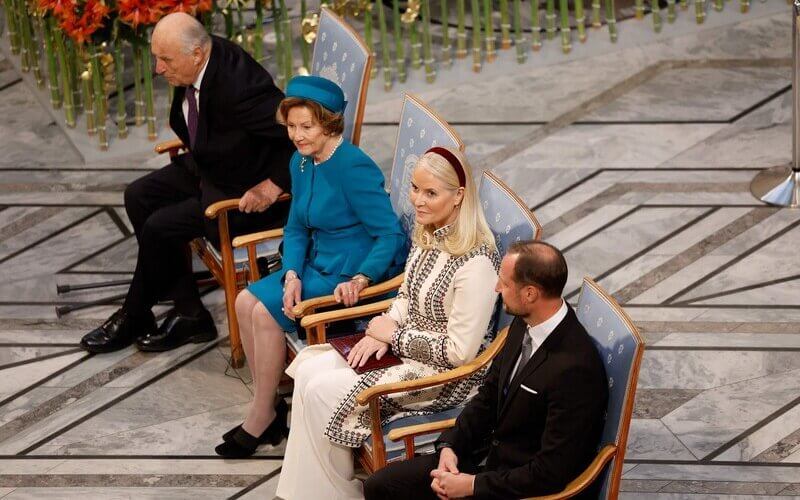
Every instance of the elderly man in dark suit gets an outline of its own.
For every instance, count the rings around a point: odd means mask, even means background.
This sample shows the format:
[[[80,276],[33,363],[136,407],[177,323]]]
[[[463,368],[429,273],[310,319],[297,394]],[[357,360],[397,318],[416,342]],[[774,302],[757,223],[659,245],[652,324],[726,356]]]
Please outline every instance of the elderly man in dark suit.
[[[594,457],[601,432],[608,395],[604,368],[594,345],[572,309],[560,296],[567,279],[566,261],[559,250],[544,242],[530,241],[513,244],[502,261],[496,290],[501,293],[506,311],[516,316],[510,328],[506,345],[493,362],[484,384],[458,417],[455,427],[442,434],[436,444],[437,453],[390,465],[368,478],[365,488],[366,499],[449,498],[511,499],[550,494],[559,491],[586,468]]]
[[[281,204],[271,207],[281,193],[290,190],[288,162],[294,149],[283,126],[275,121],[277,107],[284,95],[274,84],[269,73],[236,44],[208,34],[201,23],[187,14],[178,13],[165,16],[154,28],[151,44],[157,70],[175,89],[170,115],[170,126],[190,151],[175,158],[170,164],[135,181],[125,190],[125,206],[139,245],[136,270],[123,307],[112,315],[103,325],[84,336],[80,345],[90,352],[111,352],[136,342],[139,349],[151,351],[168,350],[188,342],[211,341],[217,334],[213,319],[201,302],[185,245],[195,237],[205,236],[218,243],[217,225],[203,217],[205,208],[219,200],[241,197],[240,212],[232,216],[231,225],[234,233],[280,227],[285,221],[288,208]],[[174,300],[174,307],[158,329],[151,308],[156,302],[168,298]]]

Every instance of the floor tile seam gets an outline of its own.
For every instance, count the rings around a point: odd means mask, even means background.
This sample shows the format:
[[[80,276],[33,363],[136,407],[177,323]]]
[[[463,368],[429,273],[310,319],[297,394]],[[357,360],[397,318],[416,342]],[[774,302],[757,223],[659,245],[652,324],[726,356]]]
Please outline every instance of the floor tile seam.
[[[218,338],[207,345],[201,347],[181,360],[172,365],[166,367],[160,372],[147,379],[135,387],[125,387],[123,392],[119,395],[91,410],[77,419],[70,422],[56,430],[16,454],[23,456],[42,446],[86,421],[129,397],[134,394],[192,362],[215,347],[222,340]]]
[[[671,296],[661,302],[665,305],[675,304],[678,298],[683,296],[712,279],[716,276],[778,239],[782,237],[800,225],[800,219],[796,219],[788,223],[766,238],[761,239],[751,246],[747,248],[710,272],[701,277]],[[736,220],[740,220],[749,214],[753,214],[754,219],[759,212],[763,213],[763,218],[759,218],[748,230],[763,222],[780,211],[779,209],[771,207],[764,207],[762,210],[754,209]],[[744,230],[735,236],[744,235]],[[729,238],[726,242],[732,241],[733,238]]]
[[[649,254],[650,251],[662,245],[708,217],[717,210],[712,208],[704,211],[687,222],[670,231],[656,240],[602,272],[595,275],[593,279],[598,282],[611,276],[632,263]],[[567,299],[574,297],[580,291],[580,287],[564,295]],[[592,237],[597,236],[601,233],[599,231],[592,234]],[[642,205],[637,205],[636,210],[642,209]],[[619,301],[623,306],[626,305],[623,301]]]
[[[617,182],[589,199],[571,208],[554,219],[543,225],[542,233],[546,239],[564,230],[573,225],[600,209],[614,202],[627,193],[618,187]]]
[[[159,473],[144,473],[142,474],[5,474],[0,477],[0,487],[26,488],[103,487],[113,488],[117,487],[126,488],[136,487],[153,488],[178,487],[245,487],[262,478],[262,474],[181,474]],[[191,482],[195,484],[185,484]]]
[[[53,207],[42,207],[34,212],[21,217],[0,228],[0,242],[17,235],[40,223],[50,219],[56,215],[61,214],[63,210]]]
[[[678,437],[672,429],[662,420],[663,416],[658,419],[671,435],[675,438],[677,442],[681,444],[688,453],[697,461],[701,460],[701,457],[698,457],[692,449]],[[689,400],[680,405],[666,415],[677,410],[701,394],[703,393],[701,392],[694,396]]]
[[[485,170],[500,164],[534,146],[549,136],[578,121],[580,117],[590,114],[624,95],[633,89],[643,85],[663,71],[675,69],[716,67],[720,68],[741,67],[788,66],[792,64],[791,59],[779,58],[747,59],[684,59],[680,60],[668,59],[657,61],[590,98],[581,102],[576,106],[557,116],[546,124],[506,145],[494,152],[484,156],[476,162],[476,167]]]
[[[178,417],[172,418],[149,424],[137,426],[126,429],[104,434],[102,432],[92,435],[91,439],[107,438],[117,436],[124,433],[138,431],[149,428],[171,423],[188,418],[197,417],[197,416],[243,405],[252,401],[252,397],[247,400],[236,404],[221,406],[217,406],[201,411],[186,414]],[[62,444],[57,443],[53,446],[58,446],[62,449],[67,449],[73,445],[88,444],[92,444],[85,440],[81,440]],[[220,433],[220,439],[223,432],[228,429],[223,429]],[[102,411],[98,416],[104,413]]]
[[[717,457],[726,451],[732,448],[789,411],[800,404],[800,395],[787,403],[779,407],[763,418],[753,424],[734,437],[700,459],[700,461],[711,462]],[[747,382],[758,379],[778,375],[778,373],[744,380],[738,382]],[[780,375],[786,375],[793,372],[800,373],[800,368],[792,370],[785,372],[781,372]]]
[[[695,297],[688,301],[684,302],[678,302],[675,304],[689,304],[700,303],[701,301],[714,299],[744,292],[786,283],[800,279],[800,274],[797,274],[760,282],[731,289],[724,290],[703,296]]]
[[[260,486],[270,481],[271,479],[280,474],[283,466],[279,466],[273,471],[269,473],[240,491],[229,497],[228,500],[235,500],[254,490]]]
[[[129,183],[100,183],[96,184],[72,182],[55,183],[51,182],[33,183],[13,183],[0,182],[0,194],[13,193],[21,194],[24,193],[34,193],[38,194],[47,193],[110,193],[123,192]]]
[[[715,250],[751,228],[756,226],[775,212],[773,211],[754,208],[680,252],[665,262],[614,292],[614,297],[622,303],[627,303],[675,275],[690,265],[709,255]],[[642,288],[643,283],[650,278],[654,279],[659,278],[646,288]],[[688,264],[682,261],[687,257],[692,259]],[[763,213],[762,217],[757,216]]]
[[[91,375],[49,399],[41,404],[0,427],[0,442],[4,441],[24,430],[32,427],[72,406],[119,377],[144,364],[153,357],[142,356],[140,352],[133,352],[128,356],[109,366]],[[109,378],[100,384],[106,377]],[[35,418],[42,414],[40,418]]]
[[[80,352],[83,350],[77,345],[75,345],[70,348],[66,348],[65,350],[51,353],[31,358],[21,360],[3,365],[0,365],[0,371],[8,369],[48,360]],[[53,347],[57,348],[59,347],[55,346]]]
[[[93,356],[92,354],[88,353],[86,355],[63,367],[43,377],[24,388],[14,393],[2,400],[0,400],[0,408],[20,397],[42,386],[51,380],[63,374],[79,365]]]
[[[793,454],[800,445],[800,428],[798,428],[778,440],[769,447],[753,457],[752,457],[750,461],[764,462],[769,453],[778,453],[781,462]],[[785,454],[777,452],[777,449],[782,441],[786,440],[793,437],[798,438],[798,443],[788,448]]]

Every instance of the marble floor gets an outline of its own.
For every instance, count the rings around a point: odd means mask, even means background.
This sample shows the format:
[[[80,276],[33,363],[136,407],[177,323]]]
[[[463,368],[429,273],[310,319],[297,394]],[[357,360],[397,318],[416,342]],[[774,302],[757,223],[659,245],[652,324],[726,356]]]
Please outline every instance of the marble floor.
[[[444,75],[435,86],[406,85],[456,126],[476,169],[492,169],[530,205],[544,227],[544,239],[564,249],[572,272],[565,293],[573,300],[583,275],[593,276],[622,303],[646,337],[647,347],[642,364],[620,498],[630,499],[800,498],[800,274],[794,264],[800,240],[800,212],[764,206],[749,195],[749,181],[762,169],[791,161],[791,38],[789,14],[784,1],[754,2],[750,14],[710,19],[703,27],[689,25],[626,43],[634,19],[620,24],[620,43],[603,50],[577,49],[571,58],[543,54],[542,62],[512,67],[502,54],[495,69],[470,79]],[[159,354],[140,353],[131,348],[109,355],[89,355],[77,348],[80,337],[107,316],[114,306],[95,307],[57,318],[54,307],[123,292],[123,288],[58,295],[56,285],[128,278],[134,266],[135,244],[122,204],[123,186],[163,161],[145,150],[103,159],[71,141],[0,50],[0,491],[0,499],[51,498],[272,498],[281,466],[282,447],[264,448],[251,460],[223,461],[212,454],[219,435],[242,419],[251,395],[248,371],[230,369],[226,339]],[[386,168],[390,162],[401,92],[384,93],[379,80],[371,90],[361,145]],[[204,298],[224,331],[223,301],[219,291],[210,291]]]

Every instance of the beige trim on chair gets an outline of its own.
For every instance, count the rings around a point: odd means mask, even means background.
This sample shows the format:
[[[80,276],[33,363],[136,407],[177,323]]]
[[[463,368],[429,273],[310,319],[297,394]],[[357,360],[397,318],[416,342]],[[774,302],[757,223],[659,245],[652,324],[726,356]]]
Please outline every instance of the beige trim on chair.
[[[495,174],[492,171],[485,170],[482,175],[492,182],[506,193],[509,197],[513,199],[522,210],[522,211],[528,215],[529,221],[535,228],[534,240],[541,240],[542,226],[533,212],[517,194]]]

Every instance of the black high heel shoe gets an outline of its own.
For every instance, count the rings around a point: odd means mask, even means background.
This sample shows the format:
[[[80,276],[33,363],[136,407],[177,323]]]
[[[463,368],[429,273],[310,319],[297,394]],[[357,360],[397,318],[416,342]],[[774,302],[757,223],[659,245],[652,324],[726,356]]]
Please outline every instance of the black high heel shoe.
[[[226,458],[244,458],[253,455],[259,445],[268,443],[275,446],[281,443],[288,434],[287,420],[288,410],[288,406],[285,400],[281,399],[276,407],[276,415],[273,421],[264,431],[260,436],[256,437],[251,435],[243,429],[241,425],[230,430],[223,435],[224,442],[214,449],[217,454]]]

